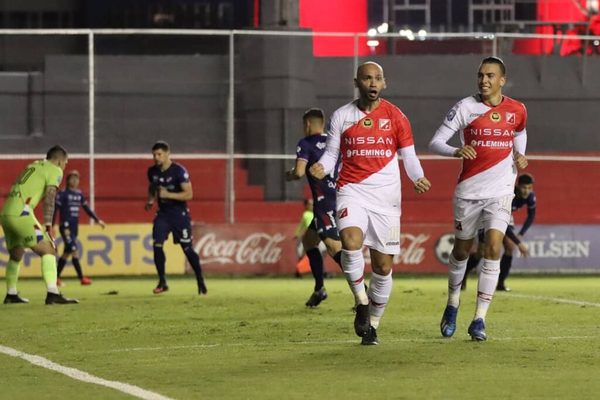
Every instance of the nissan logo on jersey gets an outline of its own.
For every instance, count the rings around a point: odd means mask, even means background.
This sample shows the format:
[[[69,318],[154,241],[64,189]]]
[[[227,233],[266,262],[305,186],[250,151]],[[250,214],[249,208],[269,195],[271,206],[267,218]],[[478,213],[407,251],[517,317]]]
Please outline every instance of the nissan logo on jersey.
[[[393,138],[389,137],[373,136],[359,136],[357,137],[344,137],[344,143],[350,145],[376,144],[386,144],[393,145],[394,143]]]
[[[479,136],[503,136],[514,137],[514,130],[510,129],[493,128],[472,128],[468,131],[470,135]]]

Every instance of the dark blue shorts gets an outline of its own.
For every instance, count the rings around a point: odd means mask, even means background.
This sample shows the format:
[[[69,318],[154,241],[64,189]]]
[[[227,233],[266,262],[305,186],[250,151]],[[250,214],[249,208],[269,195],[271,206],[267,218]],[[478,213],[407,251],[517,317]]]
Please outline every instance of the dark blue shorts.
[[[165,214],[158,212],[153,222],[153,242],[162,244],[167,240],[169,233],[173,233],[173,242],[176,244],[192,244],[192,239],[191,220],[189,214],[185,213],[183,216],[182,213]]]
[[[322,241],[326,238],[330,238],[336,240],[340,240],[340,239],[335,220],[335,209],[316,207],[315,205],[314,210],[314,216],[309,227],[309,229],[316,231]]]
[[[64,243],[64,251],[69,253],[77,250],[78,223],[76,223],[65,221],[60,224],[59,229],[60,234],[62,239]]]

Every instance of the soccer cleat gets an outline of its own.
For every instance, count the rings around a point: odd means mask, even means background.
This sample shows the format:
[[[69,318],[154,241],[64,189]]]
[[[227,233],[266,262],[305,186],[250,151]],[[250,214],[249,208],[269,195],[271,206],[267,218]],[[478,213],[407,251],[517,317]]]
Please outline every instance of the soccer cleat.
[[[167,284],[165,283],[159,283],[155,289],[153,289],[153,293],[156,294],[160,294],[169,290],[169,288]]]
[[[468,332],[472,340],[477,341],[487,341],[487,336],[485,332],[485,326],[484,322],[482,318],[479,318],[472,321],[468,329]]]
[[[10,295],[12,294],[7,294],[5,298],[3,304],[8,304],[29,303],[29,300],[25,298],[20,297],[18,294]]]
[[[80,281],[81,285],[90,285],[92,284],[92,280],[90,278],[86,277],[82,277]]]
[[[326,290],[323,288],[321,289],[313,292],[305,304],[306,306],[311,308],[316,307],[323,301],[328,297]]]
[[[363,337],[369,333],[370,324],[369,307],[368,305],[357,304],[356,308],[356,312],[354,322],[355,333],[360,337]]]
[[[508,287],[507,287],[503,284],[499,284],[496,289],[497,291],[501,291],[510,292],[512,289]]]
[[[46,306],[47,305],[58,304],[76,304],[80,302],[77,299],[64,297],[62,294],[57,294],[48,292],[45,301]]]
[[[202,280],[198,282],[198,293],[201,295],[206,295],[207,293],[207,288],[205,283],[204,280]]]
[[[378,345],[379,343],[376,330],[374,327],[370,326],[368,331],[362,338],[361,345]]]
[[[443,337],[451,337],[455,333],[456,327],[456,321],[458,309],[459,308],[449,305],[448,304],[444,311],[443,316],[440,323],[440,327],[441,333]]]

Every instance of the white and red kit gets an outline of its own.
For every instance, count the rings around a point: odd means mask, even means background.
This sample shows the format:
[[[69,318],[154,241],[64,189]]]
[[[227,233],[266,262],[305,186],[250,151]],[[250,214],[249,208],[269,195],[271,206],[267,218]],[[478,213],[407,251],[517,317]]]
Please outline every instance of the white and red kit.
[[[520,102],[505,96],[499,105],[493,107],[486,104],[477,95],[468,97],[460,101],[449,111],[440,127],[435,134],[429,145],[431,151],[438,154],[453,157],[457,148],[446,144],[454,134],[459,133],[462,146],[471,145],[478,154],[474,160],[463,159],[455,194],[457,198],[476,200],[496,198],[513,194],[517,171],[514,162],[513,152],[525,154],[526,146],[526,128],[527,114],[525,106]]]
[[[341,156],[341,168],[337,182],[337,195],[338,200],[348,197],[366,209],[386,215],[397,216],[401,215],[400,202],[401,197],[399,164],[397,158],[397,151],[400,150],[406,172],[413,182],[425,176],[415,152],[412,131],[409,121],[399,108],[381,98],[379,107],[368,113],[358,108],[358,99],[341,107],[332,114],[329,124],[327,143],[325,152],[319,161],[323,165],[326,175],[334,168],[337,159]]]

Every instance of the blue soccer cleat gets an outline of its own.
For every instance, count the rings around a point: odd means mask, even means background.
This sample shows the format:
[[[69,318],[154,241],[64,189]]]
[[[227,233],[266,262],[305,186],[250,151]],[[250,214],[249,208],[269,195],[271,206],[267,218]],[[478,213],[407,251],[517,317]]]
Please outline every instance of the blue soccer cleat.
[[[456,321],[458,309],[459,308],[449,305],[445,309],[442,319],[440,323],[440,328],[442,336],[447,337],[451,337],[455,333],[456,327]]]
[[[482,318],[479,318],[472,321],[468,329],[468,332],[472,340],[477,341],[487,341],[487,336],[485,332],[485,326],[484,322]]]

